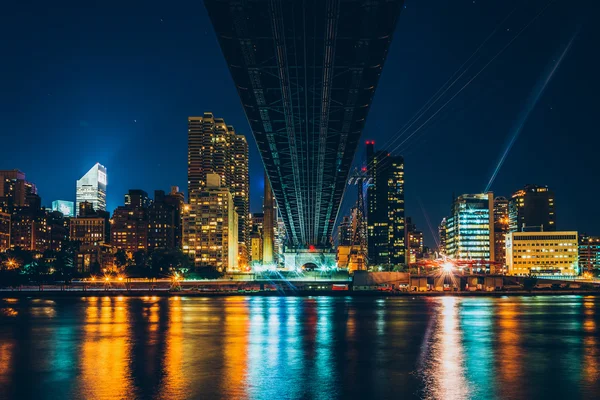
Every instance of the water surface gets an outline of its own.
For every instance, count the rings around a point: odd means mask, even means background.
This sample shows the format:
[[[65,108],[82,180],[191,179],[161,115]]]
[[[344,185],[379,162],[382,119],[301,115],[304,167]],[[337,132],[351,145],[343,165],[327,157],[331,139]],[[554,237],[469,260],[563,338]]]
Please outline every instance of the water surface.
[[[467,298],[454,297],[414,298],[287,297],[163,298],[94,297],[63,299],[0,299],[0,398],[31,399],[339,399],[418,398],[441,399],[519,399],[600,398],[600,298],[581,296],[545,297]]]

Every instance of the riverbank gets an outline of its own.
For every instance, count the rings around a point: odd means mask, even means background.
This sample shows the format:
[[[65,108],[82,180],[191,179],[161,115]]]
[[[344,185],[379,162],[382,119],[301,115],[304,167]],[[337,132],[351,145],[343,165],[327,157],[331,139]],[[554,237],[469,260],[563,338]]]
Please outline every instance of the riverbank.
[[[515,290],[511,291],[473,292],[400,292],[368,291],[343,291],[313,290],[281,291],[260,291],[246,292],[228,291],[219,292],[187,290],[183,291],[151,290],[90,290],[86,291],[80,290],[45,290],[41,291],[33,290],[0,290],[0,299],[5,298],[60,298],[89,297],[185,297],[228,297],[232,296],[273,297],[310,297],[317,296],[340,297],[462,297],[495,297],[518,296],[552,296],[583,295],[600,296],[600,291],[588,290],[543,290],[523,291]]]

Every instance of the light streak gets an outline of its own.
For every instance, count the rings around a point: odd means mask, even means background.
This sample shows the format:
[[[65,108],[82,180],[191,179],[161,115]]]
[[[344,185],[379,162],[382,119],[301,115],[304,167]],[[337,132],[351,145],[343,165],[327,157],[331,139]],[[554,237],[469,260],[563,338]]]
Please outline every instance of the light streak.
[[[487,193],[490,189],[509,153],[520,134],[529,116],[534,109],[549,83],[571,47],[573,42],[577,35],[577,31],[573,36],[553,67],[545,77],[545,78],[538,83],[530,95],[529,99],[526,103],[526,107],[519,117],[513,134],[496,167],[483,193]]]

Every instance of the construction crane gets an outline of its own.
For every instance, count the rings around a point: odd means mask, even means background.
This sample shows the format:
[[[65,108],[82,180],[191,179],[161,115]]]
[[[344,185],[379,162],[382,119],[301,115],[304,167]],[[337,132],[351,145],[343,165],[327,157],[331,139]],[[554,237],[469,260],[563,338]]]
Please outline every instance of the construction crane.
[[[372,178],[368,176],[366,168],[359,170],[355,168],[348,181],[348,185],[356,185],[358,194],[356,204],[352,210],[352,225],[351,246],[349,254],[349,259],[348,268],[350,271],[357,270],[366,270],[368,263],[367,238],[367,222],[364,192],[372,182]]]

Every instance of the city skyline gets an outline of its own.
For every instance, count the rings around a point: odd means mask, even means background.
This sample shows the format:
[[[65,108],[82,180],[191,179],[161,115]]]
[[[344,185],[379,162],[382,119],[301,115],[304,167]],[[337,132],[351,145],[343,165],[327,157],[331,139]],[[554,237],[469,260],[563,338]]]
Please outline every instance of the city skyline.
[[[185,188],[186,117],[210,111],[224,118],[248,139],[250,150],[250,175],[251,211],[261,211],[262,181],[261,161],[202,3],[196,10],[206,24],[201,28],[191,28],[182,8],[166,12],[151,5],[139,18],[140,35],[126,33],[129,20],[116,20],[106,43],[113,44],[121,34],[130,42],[142,44],[135,56],[152,58],[149,40],[155,40],[162,55],[166,50],[161,40],[181,38],[182,47],[173,49],[171,55],[186,56],[181,50],[196,30],[212,61],[203,63],[202,74],[193,85],[211,87],[184,97],[179,88],[183,82],[198,76],[185,62],[179,66],[187,72],[169,81],[167,85],[145,89],[139,83],[172,70],[174,63],[160,64],[136,79],[121,83],[142,65],[124,55],[125,45],[112,51],[94,40],[94,31],[111,16],[100,12],[90,26],[82,26],[50,9],[44,10],[65,24],[61,31],[43,23],[38,29],[48,31],[49,37],[82,31],[91,42],[89,48],[100,53],[103,67],[114,65],[106,57],[122,60],[123,71],[109,68],[102,72],[88,62],[90,54],[73,43],[68,43],[82,69],[72,77],[74,84],[56,85],[64,82],[58,69],[28,71],[47,82],[47,90],[36,92],[35,105],[44,116],[53,111],[53,118],[44,118],[45,130],[25,118],[34,111],[21,100],[29,93],[27,87],[20,93],[25,76],[17,71],[20,62],[41,57],[39,53],[26,54],[8,45],[8,54],[16,54],[4,68],[14,79],[7,85],[5,129],[16,132],[5,139],[8,146],[18,146],[21,135],[44,131],[30,143],[32,156],[24,159],[15,151],[3,158],[1,169],[20,168],[38,187],[44,206],[57,199],[74,200],[73,182],[98,161],[110,170],[107,210],[113,212],[128,189],[140,188],[149,192],[175,185]],[[423,232],[428,246],[434,244],[419,202],[435,227],[445,214],[452,194],[479,193],[488,181],[509,138],[509,134],[533,85],[578,31],[571,48],[536,107],[492,187],[495,196],[509,196],[527,183],[547,185],[555,191],[559,229],[598,234],[599,215],[590,212],[597,189],[591,186],[592,196],[576,199],[571,189],[593,181],[593,150],[598,139],[590,136],[592,102],[588,96],[598,84],[582,57],[595,29],[585,22],[585,8],[579,3],[565,10],[551,5],[453,102],[403,148],[396,152],[406,159],[406,212]],[[380,149],[475,50],[495,27],[500,27],[484,47],[481,64],[474,66],[472,76],[543,9],[546,3],[538,0],[526,6],[511,2],[503,4],[456,4],[441,7],[453,17],[452,25],[418,4],[406,4],[369,118],[361,140],[375,140]],[[39,155],[47,150],[49,139],[76,143],[74,137],[85,138],[86,147],[67,145],[64,150],[58,148],[51,169],[40,165]],[[126,90],[149,91],[148,99],[126,94],[127,107],[116,101]],[[419,28],[424,18],[439,23],[439,31]],[[348,195],[339,215],[346,215],[354,200]],[[14,21],[22,21],[24,10],[13,4]],[[569,165],[576,162],[583,166],[574,174],[560,162]],[[550,31],[557,17],[566,20],[559,30]],[[16,43],[32,48],[26,36],[20,36]],[[439,49],[447,46],[448,50],[423,52],[420,47]],[[365,154],[358,152],[354,164],[360,164]],[[568,80],[575,72],[584,80]],[[544,156],[532,158],[531,149]],[[456,20],[468,22],[463,28]],[[515,9],[503,25],[501,21]],[[460,38],[465,44],[452,43]],[[82,104],[71,108],[74,101]]]

